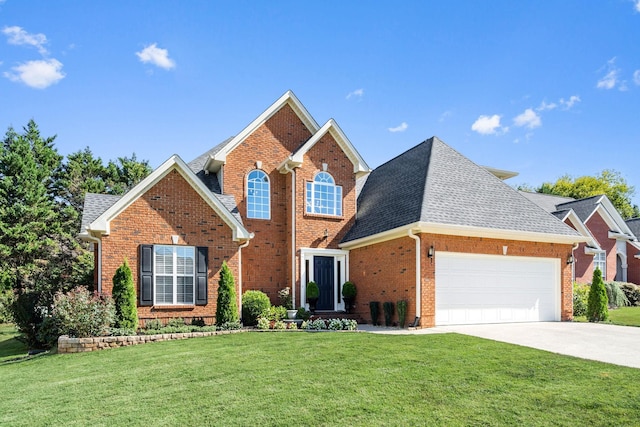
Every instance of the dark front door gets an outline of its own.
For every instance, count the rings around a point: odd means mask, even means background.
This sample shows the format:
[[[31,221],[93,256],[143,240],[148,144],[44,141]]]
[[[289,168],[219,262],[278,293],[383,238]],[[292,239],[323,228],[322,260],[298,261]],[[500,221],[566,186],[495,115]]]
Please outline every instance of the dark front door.
[[[334,257],[314,256],[314,280],[317,284],[319,288],[319,298],[316,305],[316,310],[334,310]]]

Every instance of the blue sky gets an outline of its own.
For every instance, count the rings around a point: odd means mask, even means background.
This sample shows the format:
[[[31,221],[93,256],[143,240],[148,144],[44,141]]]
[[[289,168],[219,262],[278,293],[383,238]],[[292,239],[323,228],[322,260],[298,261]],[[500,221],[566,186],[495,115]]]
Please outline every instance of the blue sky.
[[[592,175],[606,169],[617,169],[638,190],[633,202],[640,203],[640,0],[486,1],[160,1],[0,0],[0,128],[21,128],[33,117],[44,136],[57,135],[56,146],[63,155],[88,147],[104,160],[135,153],[156,167],[175,152],[187,161],[238,132],[285,92],[291,88],[320,124],[333,117],[372,168],[435,135],[478,164],[520,172],[508,183],[538,185],[567,173],[573,176]]]

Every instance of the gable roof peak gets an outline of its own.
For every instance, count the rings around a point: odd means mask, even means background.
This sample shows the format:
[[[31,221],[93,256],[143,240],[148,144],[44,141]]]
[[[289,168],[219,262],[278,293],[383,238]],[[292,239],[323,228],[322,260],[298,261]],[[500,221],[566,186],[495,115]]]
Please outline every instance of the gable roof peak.
[[[213,172],[218,171],[223,164],[226,163],[226,156],[245,140],[251,134],[260,126],[279,111],[284,105],[289,105],[298,117],[308,129],[311,134],[315,134],[320,128],[318,124],[294,93],[289,89],[269,107],[248,125],[239,133],[226,142],[214,153],[210,155],[204,165],[204,169]]]

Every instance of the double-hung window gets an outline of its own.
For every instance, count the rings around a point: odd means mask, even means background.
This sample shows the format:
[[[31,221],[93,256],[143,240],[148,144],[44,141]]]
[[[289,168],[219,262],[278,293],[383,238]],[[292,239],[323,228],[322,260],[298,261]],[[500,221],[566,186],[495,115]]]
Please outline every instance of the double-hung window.
[[[266,173],[260,170],[253,170],[248,174],[247,181],[247,218],[262,219],[270,219],[270,184],[268,176]]]
[[[603,280],[606,280],[606,253],[607,252],[603,251],[602,252],[598,252],[594,254],[594,258],[593,265],[594,270],[598,267],[602,273],[602,276]]]
[[[195,248],[187,246],[176,246],[154,245],[154,270],[155,304],[162,305],[171,305],[194,304],[195,262]]]
[[[342,216],[342,187],[335,184],[333,177],[328,172],[320,172],[315,177],[313,181],[306,184],[306,213],[335,216]]]

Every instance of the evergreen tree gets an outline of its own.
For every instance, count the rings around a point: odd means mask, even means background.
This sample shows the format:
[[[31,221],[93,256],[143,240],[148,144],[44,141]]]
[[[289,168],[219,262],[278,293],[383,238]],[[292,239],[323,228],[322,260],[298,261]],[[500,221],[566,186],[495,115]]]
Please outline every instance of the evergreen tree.
[[[221,268],[218,292],[216,314],[216,323],[219,327],[228,322],[236,322],[239,320],[235,288],[235,281],[232,273],[225,261],[224,261]]]
[[[605,286],[602,277],[602,273],[598,267],[594,270],[592,282],[589,293],[588,300],[587,317],[590,322],[596,322],[608,320],[608,299]]]
[[[128,264],[127,258],[122,265],[117,269],[113,278],[113,287],[112,296],[114,301],[116,312],[116,327],[131,330],[137,330],[138,324],[137,301],[132,272]]]

